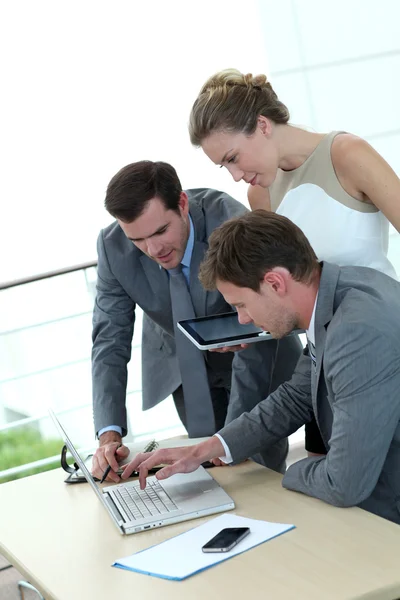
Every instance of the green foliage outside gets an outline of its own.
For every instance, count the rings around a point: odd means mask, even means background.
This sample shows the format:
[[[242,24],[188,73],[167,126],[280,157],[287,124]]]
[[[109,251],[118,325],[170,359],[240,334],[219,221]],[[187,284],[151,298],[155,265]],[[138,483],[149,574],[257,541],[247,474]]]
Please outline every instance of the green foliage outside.
[[[42,439],[37,429],[24,427],[23,429],[13,429],[6,431],[0,433],[0,471],[33,462],[48,457],[60,455],[63,442],[59,439]],[[35,468],[2,478],[0,478],[0,483],[2,483],[34,474],[54,469],[60,466],[59,459],[53,463]]]

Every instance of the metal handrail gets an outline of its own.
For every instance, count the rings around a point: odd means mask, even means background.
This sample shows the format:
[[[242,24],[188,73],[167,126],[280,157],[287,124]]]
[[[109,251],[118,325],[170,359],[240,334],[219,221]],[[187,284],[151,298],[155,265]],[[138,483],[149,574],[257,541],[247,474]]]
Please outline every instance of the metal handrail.
[[[7,431],[14,428],[32,424],[37,422],[41,420],[50,418],[48,411],[32,417],[24,417],[21,419],[0,426],[0,431]],[[86,403],[60,410],[56,411],[58,415],[63,415],[78,411],[86,408],[91,405],[88,401]]]
[[[3,290],[22,285],[66,274],[81,270],[83,270],[97,266],[97,261],[91,261],[89,262],[83,263],[65,268],[47,272],[40,274],[16,280],[0,283],[0,290]]]

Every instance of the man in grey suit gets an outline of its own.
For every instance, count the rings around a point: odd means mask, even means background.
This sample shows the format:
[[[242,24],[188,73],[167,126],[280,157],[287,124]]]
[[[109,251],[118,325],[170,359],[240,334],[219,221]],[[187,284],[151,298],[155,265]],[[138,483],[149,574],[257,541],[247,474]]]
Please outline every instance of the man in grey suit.
[[[95,430],[100,443],[93,460],[93,474],[100,478],[108,465],[112,468],[107,479],[119,482],[117,461],[128,455],[128,449],[122,445],[122,438],[127,432],[126,396],[127,364],[130,359],[136,304],[144,310],[142,345],[142,372],[143,408],[148,410],[172,394],[180,418],[193,437],[213,434],[224,425],[228,413],[228,421],[254,406],[282,382],[290,378],[301,353],[301,345],[296,337],[279,342],[271,341],[255,344],[236,353],[197,352],[200,357],[200,368],[190,361],[183,376],[179,366],[186,357],[177,356],[178,337],[172,313],[170,289],[173,273],[182,267],[180,274],[186,277],[183,290],[196,317],[234,310],[218,291],[205,291],[198,280],[198,270],[208,246],[208,235],[228,218],[246,213],[247,209],[226,194],[210,189],[183,190],[173,166],[160,162],[142,161],[125,167],[114,176],[107,189],[105,207],[118,220],[102,231],[98,239],[98,271],[97,294],[93,318],[93,350],[92,354],[93,400]],[[275,470],[284,471],[288,440],[282,440],[257,459]],[[190,383],[191,375],[198,382],[184,395],[181,383]],[[204,380],[206,393],[193,400]],[[188,355],[195,347],[183,335]],[[189,422],[188,413],[194,409],[194,418]],[[197,417],[199,409],[203,410],[203,417]],[[198,377],[201,366],[204,377]]]
[[[291,380],[281,386],[250,412],[243,414],[205,442],[189,449],[169,449],[153,453],[149,459],[140,454],[131,462],[124,477],[134,468],[140,468],[143,488],[148,468],[162,461],[172,464],[157,473],[159,480],[179,471],[186,472],[193,470],[203,461],[218,456],[228,462],[238,462],[289,435],[308,422],[314,414],[326,448],[326,455],[309,457],[290,466],[283,478],[283,487],[318,498],[339,507],[358,506],[397,523],[400,519],[400,283],[373,269],[361,267],[341,267],[328,263],[319,263],[308,241],[300,229],[285,217],[264,211],[254,211],[224,224],[210,236],[208,254],[200,270],[200,280],[207,289],[218,288],[228,302],[236,307],[241,322],[255,322],[279,339],[297,326],[306,329],[309,342]]]

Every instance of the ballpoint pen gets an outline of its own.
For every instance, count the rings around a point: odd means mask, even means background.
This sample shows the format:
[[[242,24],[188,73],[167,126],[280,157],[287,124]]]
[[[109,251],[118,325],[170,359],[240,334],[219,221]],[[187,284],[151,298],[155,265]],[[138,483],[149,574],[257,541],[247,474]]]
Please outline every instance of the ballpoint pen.
[[[152,440],[152,441],[148,443],[148,445],[144,448],[144,452],[150,452],[157,448],[159,444],[158,443],[156,440]]]

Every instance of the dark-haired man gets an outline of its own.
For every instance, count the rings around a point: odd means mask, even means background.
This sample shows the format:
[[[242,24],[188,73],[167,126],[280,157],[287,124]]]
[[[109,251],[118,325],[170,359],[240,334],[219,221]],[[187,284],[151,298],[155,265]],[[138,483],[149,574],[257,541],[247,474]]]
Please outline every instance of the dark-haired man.
[[[325,447],[326,454],[300,460],[289,467],[283,479],[284,487],[310,495],[340,507],[358,506],[400,524],[400,320],[400,283],[373,269],[362,267],[341,267],[325,262],[320,264],[303,232],[287,218],[267,211],[257,210],[225,223],[210,236],[208,254],[200,270],[200,279],[206,289],[218,289],[229,303],[235,306],[241,323],[254,322],[280,339],[296,328],[307,329],[308,347],[299,361],[292,379],[282,385],[250,412],[243,414],[205,442],[186,449],[169,449],[153,452],[149,458],[141,453],[126,468],[123,478],[139,467],[142,488],[148,470],[153,464],[166,463],[170,465],[157,473],[159,480],[178,472],[191,472],[204,460],[221,457],[228,462],[242,460],[295,431],[315,416]]]
[[[142,161],[126,166],[113,177],[107,189],[105,207],[117,221],[102,231],[98,240],[98,271],[97,294],[93,319],[93,396],[95,429],[101,443],[94,456],[93,471],[99,478],[108,464],[113,468],[108,479],[118,481],[116,461],[127,455],[127,448],[119,445],[127,432],[126,401],[127,365],[130,359],[136,304],[143,309],[142,368],[143,409],[151,408],[172,394],[179,415],[191,438],[211,435],[224,425],[228,413],[228,421],[250,409],[282,382],[290,378],[301,352],[300,342],[296,337],[255,344],[236,353],[199,352],[176,328],[176,321],[187,316],[190,309],[195,317],[233,311],[218,291],[205,292],[198,279],[198,270],[207,248],[210,233],[228,219],[246,212],[246,208],[226,194],[212,189],[196,189],[183,191],[178,176],[172,166],[161,162]],[[288,441],[280,440],[261,460],[269,467],[283,471]]]

